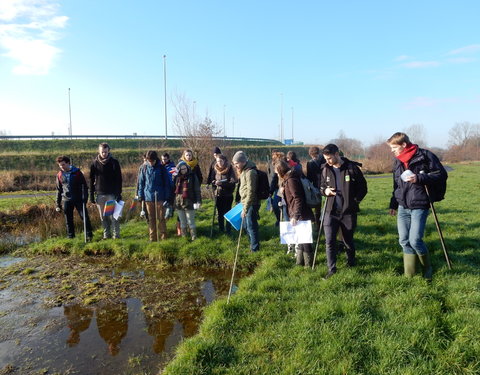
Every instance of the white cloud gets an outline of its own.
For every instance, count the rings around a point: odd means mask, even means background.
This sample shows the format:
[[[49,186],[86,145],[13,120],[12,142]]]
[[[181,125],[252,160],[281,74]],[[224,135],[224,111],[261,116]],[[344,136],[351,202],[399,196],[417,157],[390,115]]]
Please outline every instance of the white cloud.
[[[421,68],[436,67],[440,65],[441,64],[437,61],[412,61],[414,62],[405,63],[401,65],[407,68],[413,68],[411,69],[417,68]]]
[[[48,73],[61,50],[53,45],[60,37],[59,31],[67,26],[68,17],[59,15],[59,0],[0,0],[0,21],[4,21],[0,25],[0,48],[6,51],[2,54],[16,62],[12,73],[26,75],[43,75]]]
[[[467,54],[475,53],[480,51],[480,44],[473,44],[475,45],[471,45],[459,48],[448,52],[448,55],[452,55]]]
[[[397,56],[394,60],[395,61],[404,61],[410,59],[411,57],[407,55],[399,55],[401,56]]]
[[[460,64],[469,63],[477,61],[477,59],[475,58],[459,57],[457,58],[452,58],[448,59],[448,63],[449,62],[457,64]]]

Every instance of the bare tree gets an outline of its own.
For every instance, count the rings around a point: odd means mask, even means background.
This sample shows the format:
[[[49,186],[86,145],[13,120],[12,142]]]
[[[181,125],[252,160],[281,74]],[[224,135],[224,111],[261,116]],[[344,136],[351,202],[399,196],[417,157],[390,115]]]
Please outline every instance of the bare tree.
[[[470,139],[480,135],[480,124],[472,124],[469,122],[463,122],[459,123],[456,123],[454,127],[449,131],[449,144],[453,146],[465,146]]]
[[[403,130],[408,135],[411,142],[414,143],[423,148],[427,147],[426,137],[426,133],[425,128],[423,124],[413,124]]]
[[[449,148],[446,153],[445,158],[449,161],[454,162],[468,160],[480,160],[480,124],[472,124],[468,122],[463,122],[461,123],[457,123],[449,132],[450,139],[449,140]]]
[[[191,149],[198,159],[203,172],[206,171],[212,160],[212,149],[216,146],[223,147],[223,142],[213,139],[221,133],[219,126],[208,116],[208,112],[201,121],[196,115],[193,103],[183,94],[176,94],[174,100],[172,100],[175,111],[175,115],[173,121],[174,126],[177,132],[182,138],[182,142],[185,148]]]
[[[351,158],[356,158],[356,159],[364,157],[364,149],[362,144],[359,140],[351,138],[347,138],[343,130],[340,130],[336,138],[331,140],[330,143],[336,144],[346,157]]]
[[[375,142],[367,148],[366,155],[366,160],[364,163],[364,167],[366,171],[374,173],[384,173],[392,171],[393,161],[393,156],[388,145],[387,145],[386,141],[378,137]]]

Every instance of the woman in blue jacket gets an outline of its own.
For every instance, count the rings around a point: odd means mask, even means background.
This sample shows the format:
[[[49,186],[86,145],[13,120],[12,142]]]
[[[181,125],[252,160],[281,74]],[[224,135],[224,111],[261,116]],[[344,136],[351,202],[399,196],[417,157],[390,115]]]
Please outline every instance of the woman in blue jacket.
[[[167,171],[159,159],[156,151],[151,150],[146,153],[146,162],[139,173],[138,190],[139,201],[145,201],[148,216],[149,228],[149,237],[150,241],[158,241],[157,224],[157,219],[158,221],[161,239],[167,239],[167,234],[164,207],[164,202],[169,200],[171,195],[171,180]]]

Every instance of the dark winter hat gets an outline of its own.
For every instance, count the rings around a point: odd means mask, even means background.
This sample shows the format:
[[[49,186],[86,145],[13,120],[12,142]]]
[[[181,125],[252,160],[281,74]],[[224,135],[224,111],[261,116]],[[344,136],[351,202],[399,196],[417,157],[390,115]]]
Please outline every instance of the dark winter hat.
[[[185,161],[181,160],[176,166],[176,169],[179,173],[182,166],[186,166],[188,171],[190,171],[190,167]]]
[[[213,148],[213,153],[216,154],[220,154],[222,153],[219,147],[217,146]]]
[[[233,163],[238,162],[244,163],[247,162],[247,158],[246,154],[242,151],[237,151],[233,157],[232,160]]]

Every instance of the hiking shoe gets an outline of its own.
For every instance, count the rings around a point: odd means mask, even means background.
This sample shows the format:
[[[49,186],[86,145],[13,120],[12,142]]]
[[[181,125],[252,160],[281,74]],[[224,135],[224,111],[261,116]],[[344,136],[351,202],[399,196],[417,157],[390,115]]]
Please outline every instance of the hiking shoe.
[[[335,273],[336,272],[331,272],[331,271],[329,272],[321,279],[326,280],[332,277]]]

